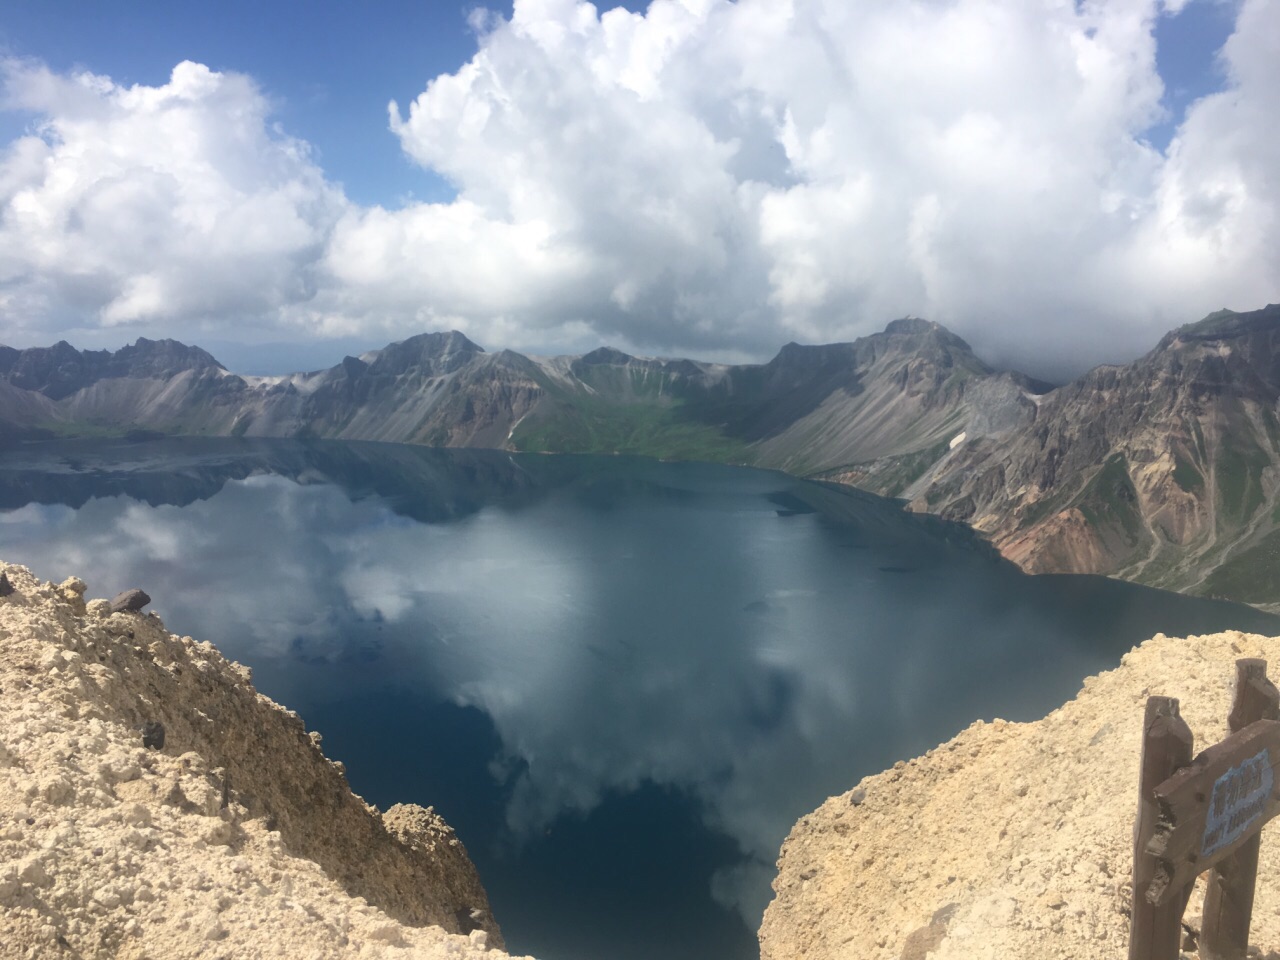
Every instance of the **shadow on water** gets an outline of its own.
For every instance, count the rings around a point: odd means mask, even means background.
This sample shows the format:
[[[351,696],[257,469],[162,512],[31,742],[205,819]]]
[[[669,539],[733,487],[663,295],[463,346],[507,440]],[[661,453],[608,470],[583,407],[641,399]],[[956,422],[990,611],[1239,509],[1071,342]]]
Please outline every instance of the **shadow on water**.
[[[402,800],[436,805],[474,856],[512,949],[567,960],[598,957],[751,958],[779,844],[797,818],[862,777],[943,741],[977,718],[1035,719],[1075,694],[1084,675],[1114,667],[1125,650],[1156,632],[1178,635],[1233,628],[1280,634],[1280,620],[1247,607],[1185,597],[1097,577],[1025,577],[971,530],[863,493],[762,471],[617,458],[552,457],[325,442],[190,440],[33,445],[0,452],[0,554],[49,578],[84,575],[94,596],[144,585],[170,628],[209,639],[254,668],[258,688],[300,711],[362,795],[383,807]]]

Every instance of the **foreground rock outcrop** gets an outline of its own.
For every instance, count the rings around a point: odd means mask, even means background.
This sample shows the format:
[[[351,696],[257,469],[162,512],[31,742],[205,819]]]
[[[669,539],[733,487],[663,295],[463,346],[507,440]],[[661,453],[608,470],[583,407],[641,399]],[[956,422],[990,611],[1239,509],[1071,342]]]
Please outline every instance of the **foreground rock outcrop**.
[[[253,690],[247,669],[223,658],[212,645],[171,635],[155,615],[111,611],[107,600],[83,601],[83,582],[42,583],[22,567],[0,564],[12,592],[0,597],[0,957],[242,958],[433,957],[497,956],[503,942],[474,868],[454,832],[429,808],[399,805],[381,815],[350,791],[339,764],[327,760],[299,717]]]
[[[1132,837],[1144,703],[1152,693],[1180,698],[1182,714],[1196,736],[1196,752],[1226,736],[1235,659],[1261,656],[1280,674],[1280,639],[1232,632],[1183,640],[1158,636],[1127,654],[1119,669],[1088,679],[1078,697],[1037,723],[978,722],[941,747],[865,780],[799,821],[782,847],[775,893],[761,929],[762,960],[939,960],[989,958],[996,960],[1117,960],[1127,955]],[[1263,958],[1280,959],[1280,829],[1264,827],[1251,941]],[[1184,916],[1189,946],[1200,926],[1203,877]]]

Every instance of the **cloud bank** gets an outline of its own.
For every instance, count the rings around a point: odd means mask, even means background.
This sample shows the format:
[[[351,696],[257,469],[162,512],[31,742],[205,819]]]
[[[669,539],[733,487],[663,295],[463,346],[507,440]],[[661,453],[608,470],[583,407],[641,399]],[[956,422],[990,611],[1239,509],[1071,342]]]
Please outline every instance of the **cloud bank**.
[[[475,14],[476,54],[455,73],[436,77],[411,104],[389,104],[389,127],[407,155],[456,186],[453,202],[365,208],[350,202],[301,142],[272,125],[269,99],[249,78],[183,62],[163,87],[123,87],[94,74],[56,75],[37,63],[8,61],[3,71],[6,105],[33,115],[31,130],[0,157],[0,305],[8,342],[47,342],[58,335],[301,338],[361,335],[388,339],[453,326],[491,347],[571,350],[607,341],[637,350],[735,358],[768,356],[785,340],[826,341],[869,334],[897,315],[922,315],[949,325],[991,358],[1044,370],[1133,357],[1168,328],[1220,307],[1257,308],[1280,292],[1280,3],[1241,0],[1234,34],[1220,53],[1226,88],[1192,103],[1165,153],[1150,147],[1143,135],[1163,119],[1153,25],[1186,4],[1157,0],[654,0],[643,15],[566,0],[517,0],[511,19]]]

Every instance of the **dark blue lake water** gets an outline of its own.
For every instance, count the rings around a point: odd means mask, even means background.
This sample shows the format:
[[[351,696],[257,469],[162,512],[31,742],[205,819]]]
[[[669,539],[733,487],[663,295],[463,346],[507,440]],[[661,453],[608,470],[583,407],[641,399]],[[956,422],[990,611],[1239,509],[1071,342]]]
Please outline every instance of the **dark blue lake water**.
[[[435,805],[456,828],[477,864],[511,949],[555,960],[751,957],[780,842],[797,818],[866,775],[923,751],[979,718],[1033,719],[1075,694],[1084,675],[1115,666],[1126,649],[1156,632],[1180,634],[1235,628],[1280,634],[1280,620],[1245,607],[1187,598],[1097,577],[1024,577],[964,527],[905,513],[892,501],[770,472],[622,458],[548,457],[325,442],[175,440],[31,445],[0,452],[0,555],[51,579],[81,575],[96,597],[141,585],[170,629],[208,640],[253,668],[258,688],[301,713],[365,799],[384,807],[401,800]]]

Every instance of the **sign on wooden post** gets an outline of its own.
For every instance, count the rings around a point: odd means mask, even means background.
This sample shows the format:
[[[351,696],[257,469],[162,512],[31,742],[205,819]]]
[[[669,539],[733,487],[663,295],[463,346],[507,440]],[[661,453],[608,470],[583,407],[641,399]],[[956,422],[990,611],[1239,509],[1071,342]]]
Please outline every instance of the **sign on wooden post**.
[[[1214,866],[1209,874],[1204,904],[1200,951],[1203,960],[1229,960],[1246,955],[1253,903],[1261,833],[1255,831],[1234,854]],[[1230,731],[1235,734],[1257,720],[1280,720],[1280,693],[1266,676],[1266,662],[1258,659],[1238,660],[1233,708],[1229,716]]]
[[[1138,813],[1135,825],[1135,842],[1130,940],[1130,960],[1177,960],[1181,937],[1180,922],[1186,902],[1157,904],[1147,896],[1155,880],[1157,860],[1145,851],[1158,828],[1160,811],[1154,790],[1180,767],[1188,763],[1192,757],[1193,735],[1180,715],[1178,699],[1166,697],[1150,697],[1147,702],[1144,723],[1144,736],[1140,775]]]
[[[1235,732],[1190,760],[1192,738],[1172,698],[1154,697],[1148,699],[1135,842],[1130,960],[1178,960],[1182,913],[1198,874],[1213,869],[1205,905],[1205,923],[1200,949],[1201,960],[1245,960],[1261,826],[1279,813],[1280,756],[1280,695],[1266,678],[1264,661],[1243,659],[1237,663],[1237,683],[1230,723]]]

